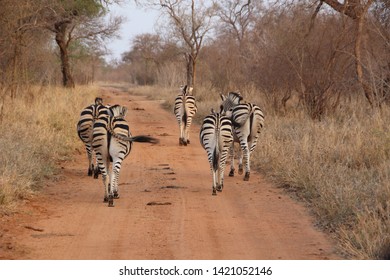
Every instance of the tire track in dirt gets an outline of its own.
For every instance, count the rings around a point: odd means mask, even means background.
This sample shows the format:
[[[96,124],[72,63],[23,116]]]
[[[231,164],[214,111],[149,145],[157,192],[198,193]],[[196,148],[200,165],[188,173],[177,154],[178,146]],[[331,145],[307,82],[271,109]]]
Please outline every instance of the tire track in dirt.
[[[141,96],[131,95],[112,89],[104,93],[104,102],[121,104],[129,107],[128,119],[132,135],[149,134],[160,139],[160,143],[156,145],[135,143],[129,156],[123,163],[119,183],[120,199],[116,200],[114,209],[103,203],[103,186],[100,178],[96,180],[86,176],[87,161],[83,150],[73,161],[63,165],[63,179],[45,187],[41,195],[26,203],[24,211],[9,219],[7,229],[0,238],[12,237],[12,248],[1,254],[0,258],[13,259],[201,259],[338,259],[331,240],[313,226],[313,221],[304,207],[287,196],[279,189],[269,184],[256,172],[252,172],[250,182],[243,182],[242,176],[226,177],[224,191],[216,196],[211,196],[211,178],[207,157],[198,140],[199,126],[193,125],[191,135],[191,144],[185,148],[178,145],[178,129],[174,115],[162,109],[159,101],[153,101]]]

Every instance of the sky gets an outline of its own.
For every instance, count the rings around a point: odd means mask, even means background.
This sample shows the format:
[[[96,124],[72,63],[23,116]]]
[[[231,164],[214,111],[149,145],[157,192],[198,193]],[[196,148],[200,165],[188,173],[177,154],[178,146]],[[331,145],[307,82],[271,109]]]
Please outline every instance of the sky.
[[[105,57],[108,60],[116,59],[120,60],[122,53],[130,50],[131,40],[137,35],[145,33],[156,33],[155,26],[157,20],[159,15],[159,11],[148,9],[147,11],[143,8],[139,7],[132,1],[125,1],[129,3],[118,5],[112,5],[110,8],[110,15],[122,16],[126,18],[120,30],[121,39],[113,39],[107,44],[107,48],[113,53]]]

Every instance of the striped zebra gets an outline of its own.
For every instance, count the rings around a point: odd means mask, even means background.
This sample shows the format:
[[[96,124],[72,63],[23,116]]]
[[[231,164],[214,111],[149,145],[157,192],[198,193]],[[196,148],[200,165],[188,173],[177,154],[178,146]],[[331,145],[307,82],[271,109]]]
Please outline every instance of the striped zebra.
[[[240,93],[230,92],[227,97],[221,95],[222,100],[221,111],[226,113],[232,120],[234,141],[230,149],[231,165],[229,176],[234,176],[234,142],[238,142],[240,144],[239,163],[239,174],[243,174],[243,160],[245,164],[245,171],[244,180],[248,182],[250,175],[250,155],[256,147],[260,132],[264,124],[264,115],[261,109],[256,105],[252,103],[241,103],[242,98]]]
[[[212,187],[212,195],[216,195],[218,191],[222,191],[223,187],[224,173],[227,155],[230,147],[233,143],[232,126],[230,119],[220,113],[216,113],[213,109],[210,114],[204,118],[200,133],[200,141],[202,146],[206,151],[207,153],[213,180]]]
[[[119,198],[118,185],[119,175],[122,162],[129,154],[131,150],[133,142],[141,142],[158,143],[157,139],[147,136],[131,136],[128,123],[125,119],[128,110],[125,106],[115,105],[108,108],[103,106],[98,106],[98,117],[94,124],[93,133],[93,148],[96,152],[99,168],[103,178],[103,183],[105,191],[104,198],[104,202],[108,202],[108,206],[112,207],[114,205],[113,198]],[[110,163],[112,163],[111,173],[110,171]]]
[[[179,145],[186,145],[190,143],[189,136],[189,131],[192,121],[192,119],[197,112],[197,108],[195,98],[192,94],[193,88],[186,85],[181,88],[181,93],[176,97],[175,102],[174,109],[174,113],[177,119],[179,125],[180,131]]]
[[[98,178],[99,171],[96,161],[94,166],[93,159],[93,154],[94,154],[92,146],[93,127],[95,119],[97,118],[97,109],[98,105],[103,105],[103,100],[99,97],[95,98],[95,103],[90,105],[86,107],[81,111],[79,120],[77,124],[77,132],[80,139],[81,139],[85,146],[89,163],[88,168],[88,177],[94,175],[94,178]]]

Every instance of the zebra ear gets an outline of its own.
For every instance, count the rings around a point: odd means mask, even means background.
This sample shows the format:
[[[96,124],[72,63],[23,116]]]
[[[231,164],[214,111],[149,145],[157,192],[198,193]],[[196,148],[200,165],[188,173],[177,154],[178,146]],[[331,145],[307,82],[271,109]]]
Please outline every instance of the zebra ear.
[[[220,96],[223,102],[224,101],[225,101],[226,98],[221,92]]]
[[[182,85],[180,88],[183,93],[186,93],[187,89],[187,85]]]
[[[124,106],[123,105],[121,114],[123,117],[127,115],[128,109],[128,108]]]
[[[193,88],[194,87],[188,87],[188,93],[191,94],[192,94]]]

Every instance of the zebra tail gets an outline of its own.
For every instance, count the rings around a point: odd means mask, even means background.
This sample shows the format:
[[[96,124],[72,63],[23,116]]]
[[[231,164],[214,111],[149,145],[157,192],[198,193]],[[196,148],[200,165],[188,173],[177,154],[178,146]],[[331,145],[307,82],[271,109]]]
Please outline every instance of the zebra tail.
[[[184,123],[184,127],[188,126],[187,125],[187,113],[184,107],[184,113],[182,117],[182,122]]]
[[[155,138],[148,136],[142,135],[130,137],[121,134],[117,134],[112,131],[109,131],[113,137],[123,141],[136,142],[142,142],[147,143],[158,144],[159,142],[159,140]]]
[[[217,148],[216,146],[213,152],[213,157],[212,162],[214,171],[218,169],[219,163],[219,152]]]
[[[214,171],[218,170],[219,164],[220,149],[219,148],[219,131],[217,130],[216,132],[215,145],[213,153],[213,167]]]
[[[155,138],[148,136],[143,135],[139,135],[139,136],[130,137],[131,140],[129,141],[134,142],[144,142],[148,143],[157,144],[159,143],[159,140]]]

